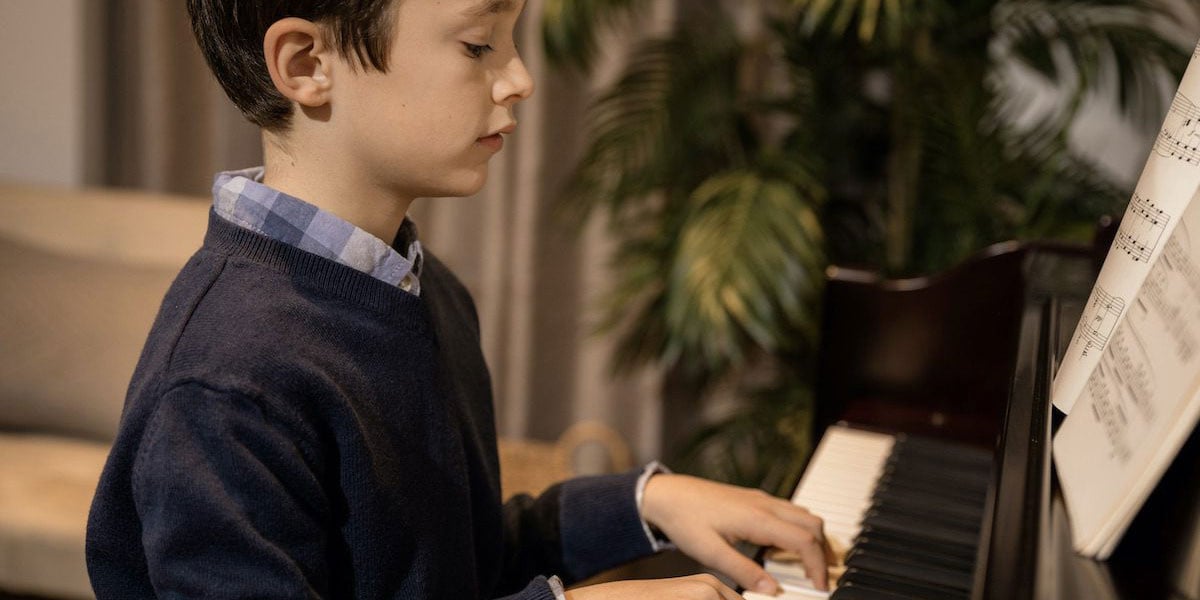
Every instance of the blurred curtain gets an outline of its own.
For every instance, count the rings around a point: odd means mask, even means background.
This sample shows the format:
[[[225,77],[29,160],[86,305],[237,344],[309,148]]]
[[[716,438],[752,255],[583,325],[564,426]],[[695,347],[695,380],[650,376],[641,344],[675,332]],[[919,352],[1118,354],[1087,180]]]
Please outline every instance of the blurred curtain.
[[[623,56],[611,52],[591,77],[551,69],[543,55],[538,22],[543,0],[529,0],[518,33],[520,47],[539,88],[533,97],[518,108],[519,130],[492,163],[488,184],[474,198],[420,199],[410,211],[425,244],[455,270],[476,298],[482,324],[484,350],[491,368],[500,434],[553,440],[574,421],[593,418],[617,428],[631,444],[636,456],[643,460],[658,456],[662,423],[658,375],[649,371],[626,379],[612,376],[608,368],[610,343],[592,332],[598,298],[607,289],[607,240],[598,222],[583,230],[550,214],[569,169],[581,150],[584,111],[590,92],[617,75]],[[106,40],[106,143],[105,180],[108,185],[207,195],[213,172],[261,163],[258,131],[243,119],[211,77],[194,42],[181,0],[107,0]],[[640,21],[601,44],[604,48],[629,49],[631,40],[668,28],[673,13],[672,0],[660,0]]]
[[[93,25],[105,28],[106,47],[104,97],[99,104],[106,107],[104,126],[104,183],[114,186],[207,195],[215,171],[262,163],[258,129],[243,119],[209,73],[192,35],[183,0],[105,0],[109,6],[104,21]]]

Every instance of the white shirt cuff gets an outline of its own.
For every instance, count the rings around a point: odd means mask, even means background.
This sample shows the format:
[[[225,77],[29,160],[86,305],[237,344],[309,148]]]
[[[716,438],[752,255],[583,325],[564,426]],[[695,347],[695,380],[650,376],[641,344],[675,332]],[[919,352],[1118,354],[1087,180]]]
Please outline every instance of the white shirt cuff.
[[[566,600],[564,587],[560,578],[556,575],[555,575],[548,578],[548,583],[551,590],[554,594],[557,600]]]
[[[676,546],[664,537],[657,535],[642,515],[642,508],[646,484],[653,475],[660,474],[671,474],[670,470],[656,460],[647,465],[637,481],[635,495],[636,503],[643,530],[647,537],[654,552],[676,549]]]

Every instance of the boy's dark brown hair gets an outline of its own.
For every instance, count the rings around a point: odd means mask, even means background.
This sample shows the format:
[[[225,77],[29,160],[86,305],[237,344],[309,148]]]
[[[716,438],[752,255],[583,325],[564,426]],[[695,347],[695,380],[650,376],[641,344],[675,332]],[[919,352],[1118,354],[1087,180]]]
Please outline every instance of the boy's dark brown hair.
[[[401,0],[187,0],[187,6],[196,39],[214,75],[235,104],[250,121],[267,130],[286,129],[290,124],[292,113],[290,101],[277,91],[270,77],[263,53],[263,42],[267,29],[278,20],[289,17],[299,17],[322,25],[341,55],[349,60],[353,57],[362,68],[386,71],[393,27],[394,5]]]

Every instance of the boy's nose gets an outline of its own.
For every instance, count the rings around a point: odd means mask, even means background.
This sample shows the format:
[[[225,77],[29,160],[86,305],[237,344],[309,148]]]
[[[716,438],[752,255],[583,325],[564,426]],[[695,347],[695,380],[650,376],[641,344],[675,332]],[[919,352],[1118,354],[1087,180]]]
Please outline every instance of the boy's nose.
[[[495,101],[499,104],[514,104],[531,96],[535,88],[533,79],[520,57],[514,56],[507,65],[502,76],[496,83],[494,90]]]

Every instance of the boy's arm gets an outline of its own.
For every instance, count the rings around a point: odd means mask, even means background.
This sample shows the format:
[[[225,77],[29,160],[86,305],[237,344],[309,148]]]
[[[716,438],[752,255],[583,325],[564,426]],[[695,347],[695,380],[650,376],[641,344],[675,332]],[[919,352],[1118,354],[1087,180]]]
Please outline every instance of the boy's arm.
[[[659,529],[678,548],[709,567],[732,577],[740,586],[763,593],[776,594],[780,586],[760,566],[737,552],[732,545],[736,540],[779,547],[799,553],[816,586],[823,589],[827,586],[826,566],[829,550],[824,538],[822,521],[801,507],[762,492],[669,473],[652,475],[646,482],[640,511],[635,497],[640,478],[655,471],[633,472],[622,475],[578,478],[553,487],[535,501],[527,496],[514,498],[506,507],[506,544],[512,556],[543,559],[541,563],[531,561],[509,565],[508,574],[528,578],[533,572],[554,572],[570,583],[653,552],[643,521]],[[567,600],[666,598],[713,599],[738,597],[735,593],[711,577],[697,576],[670,580],[644,580],[603,584],[567,591]],[[561,559],[555,561],[554,548],[561,550]],[[521,549],[521,541],[531,547]]]
[[[262,404],[239,394],[215,390],[194,383],[177,386],[165,393],[145,432],[134,467],[133,487],[150,579],[158,596],[199,597],[312,598],[325,596],[330,584],[325,567],[325,533],[320,524],[329,508],[321,486],[303,449],[298,445],[300,420],[278,411],[268,415]]]
[[[504,506],[505,562],[503,590],[518,589],[538,575],[557,575],[567,584],[652,553],[653,549],[643,527],[635,497],[637,482],[642,473],[638,470],[622,474],[580,477],[552,486],[535,499],[527,495],[514,496]]]

